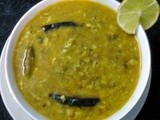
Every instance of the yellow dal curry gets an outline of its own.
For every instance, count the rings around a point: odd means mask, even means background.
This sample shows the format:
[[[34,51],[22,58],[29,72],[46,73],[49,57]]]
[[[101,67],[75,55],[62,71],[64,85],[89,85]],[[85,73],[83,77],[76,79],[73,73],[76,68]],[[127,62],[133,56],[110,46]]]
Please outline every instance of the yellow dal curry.
[[[38,112],[51,120],[101,120],[106,118],[114,113],[122,107],[130,98],[136,86],[138,80],[140,68],[140,57],[138,44],[134,35],[129,35],[124,32],[117,26],[116,19],[116,12],[107,7],[97,3],[86,1],[65,1],[52,5],[41,11],[26,25],[18,39],[14,52],[13,61],[16,81],[20,91],[27,102],[31,106]],[[90,98],[97,101],[91,103],[85,103],[86,106],[81,103],[79,105],[67,103],[68,97],[69,99],[76,98],[81,98],[84,103],[83,98]],[[59,95],[57,99],[55,97],[56,93]],[[69,102],[74,103],[74,100]]]

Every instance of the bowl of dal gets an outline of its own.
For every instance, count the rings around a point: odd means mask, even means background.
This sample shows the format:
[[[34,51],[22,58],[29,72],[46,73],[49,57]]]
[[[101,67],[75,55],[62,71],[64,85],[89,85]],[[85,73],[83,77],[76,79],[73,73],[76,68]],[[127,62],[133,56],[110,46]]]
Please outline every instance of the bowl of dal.
[[[114,0],[75,0],[44,0],[33,7],[21,18],[14,28],[11,34],[6,48],[5,63],[5,75],[9,89],[15,100],[22,109],[33,119],[41,120],[50,119],[59,120],[63,119],[72,120],[72,119],[79,120],[85,119],[88,120],[117,120],[121,119],[128,114],[130,110],[134,107],[142,95],[146,87],[149,78],[151,66],[151,58],[149,44],[145,33],[142,27],[139,26],[135,35],[130,35],[121,30],[118,26],[116,20],[116,10],[118,9],[119,3]]]

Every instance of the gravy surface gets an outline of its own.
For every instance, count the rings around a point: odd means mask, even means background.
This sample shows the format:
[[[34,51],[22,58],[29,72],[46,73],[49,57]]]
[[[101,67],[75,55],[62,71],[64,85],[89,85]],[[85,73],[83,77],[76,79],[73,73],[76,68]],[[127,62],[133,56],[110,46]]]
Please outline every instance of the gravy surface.
[[[23,96],[29,105],[33,107],[38,112],[51,120],[63,120],[61,119],[70,120],[102,120],[108,117],[120,109],[130,98],[137,84],[140,70],[140,57],[138,44],[134,35],[128,35],[119,28],[116,22],[116,12],[107,7],[97,3],[86,1],[63,1],[48,7],[41,11],[26,25],[18,39],[14,52],[13,59],[13,65],[17,84]],[[48,95],[52,93],[56,93],[68,96],[91,97],[97,97],[101,100],[94,106],[90,107],[80,107],[64,105],[56,101]],[[78,24],[77,26],[68,27],[64,26],[48,31],[43,31],[42,26],[65,21],[72,21]]]

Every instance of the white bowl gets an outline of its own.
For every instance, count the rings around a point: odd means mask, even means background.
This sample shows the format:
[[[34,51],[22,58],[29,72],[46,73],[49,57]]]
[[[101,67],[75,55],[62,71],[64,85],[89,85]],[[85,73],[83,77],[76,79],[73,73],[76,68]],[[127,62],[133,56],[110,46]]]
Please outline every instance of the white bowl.
[[[46,119],[46,118],[38,113],[32,108],[28,105],[22,96],[16,84],[15,77],[14,77],[12,61],[13,57],[13,52],[15,45],[17,39],[20,33],[24,27],[38,12],[51,4],[53,4],[60,1],[61,0],[44,0],[33,7],[24,15],[23,16],[16,25],[13,30],[8,41],[8,43],[6,47],[6,54],[4,60],[5,60],[4,64],[5,68],[4,67],[5,73],[5,75],[9,89],[13,97],[17,103],[29,116],[35,120],[42,120]],[[141,59],[141,67],[140,76],[138,82],[138,83],[133,94],[127,103],[118,111],[114,114],[112,115],[108,118],[105,119],[109,120],[117,120],[121,119],[128,114],[137,103],[140,98],[142,95],[146,87],[147,83],[148,82],[151,68],[151,58],[149,45],[148,40],[144,31],[142,27],[140,25],[137,30],[136,35],[137,36],[140,49]],[[119,4],[117,1],[113,0],[91,0],[93,1],[101,3],[111,8],[116,11],[118,8]]]

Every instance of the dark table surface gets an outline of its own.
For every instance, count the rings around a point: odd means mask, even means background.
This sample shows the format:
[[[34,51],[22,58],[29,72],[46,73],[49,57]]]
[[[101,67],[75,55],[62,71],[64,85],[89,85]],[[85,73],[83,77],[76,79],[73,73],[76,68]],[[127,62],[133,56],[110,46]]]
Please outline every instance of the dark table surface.
[[[141,111],[137,117],[136,116],[136,120],[160,120],[160,18],[159,18],[156,24],[150,29],[146,31],[147,36],[148,36],[151,49],[152,61],[152,72],[151,85],[150,89],[149,94],[145,103]],[[0,54],[6,41],[13,28],[22,15],[30,8],[38,2],[41,0],[0,0]],[[9,114],[6,109],[0,95],[0,120],[12,120],[11,116]],[[158,1],[160,5],[160,0],[158,0]],[[122,0],[117,0],[120,1]]]

